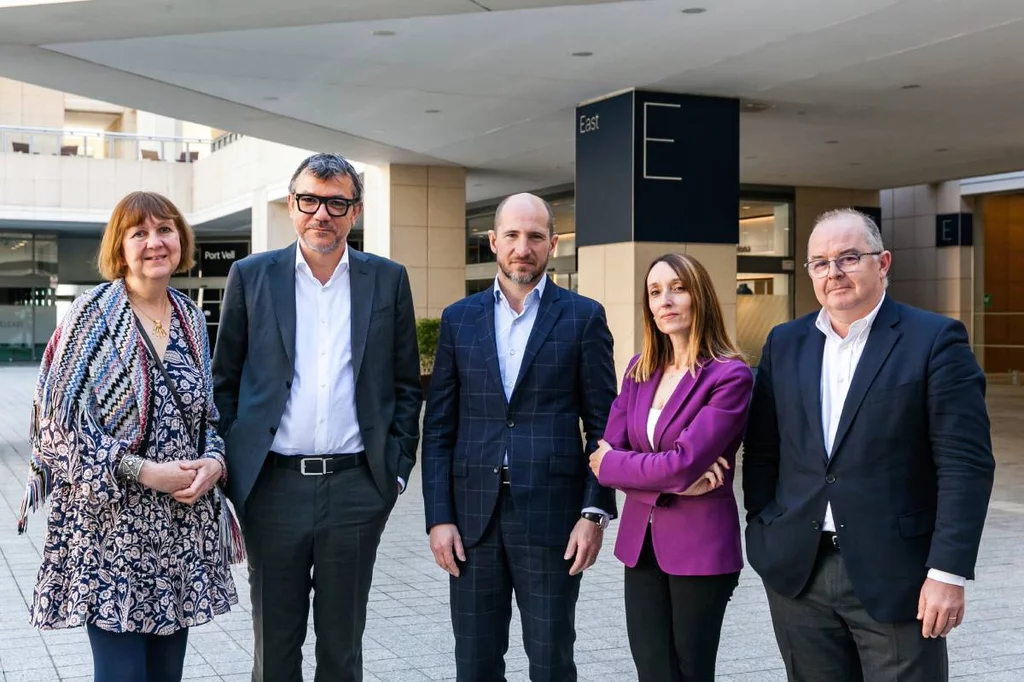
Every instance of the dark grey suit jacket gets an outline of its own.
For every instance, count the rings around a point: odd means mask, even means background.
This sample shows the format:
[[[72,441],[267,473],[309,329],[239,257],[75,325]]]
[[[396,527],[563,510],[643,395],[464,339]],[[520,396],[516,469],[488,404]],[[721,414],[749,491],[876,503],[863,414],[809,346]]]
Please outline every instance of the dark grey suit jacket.
[[[228,494],[241,516],[243,509],[271,446],[290,393],[294,370],[296,316],[295,295],[295,244],[283,249],[252,255],[232,265],[228,276],[213,359],[214,399],[221,416],[220,431],[225,440],[228,469]],[[396,262],[350,249],[352,350],[357,416],[372,478],[383,496],[393,500],[397,495],[397,476],[407,480],[415,463],[422,396],[413,302],[406,268]]]

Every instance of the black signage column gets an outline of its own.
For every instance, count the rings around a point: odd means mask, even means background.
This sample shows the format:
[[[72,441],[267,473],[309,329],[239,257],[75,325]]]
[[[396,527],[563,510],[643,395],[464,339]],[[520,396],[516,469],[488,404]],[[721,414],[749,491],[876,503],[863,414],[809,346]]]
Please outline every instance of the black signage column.
[[[576,108],[576,242],[579,247],[628,242],[657,242],[738,244],[739,166],[739,100],[644,91],[630,91]]]

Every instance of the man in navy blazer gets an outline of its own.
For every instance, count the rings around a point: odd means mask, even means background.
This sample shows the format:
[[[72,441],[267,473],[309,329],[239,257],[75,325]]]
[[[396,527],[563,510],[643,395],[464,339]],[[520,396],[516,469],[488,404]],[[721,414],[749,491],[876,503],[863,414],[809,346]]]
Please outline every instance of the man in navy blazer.
[[[547,263],[557,243],[551,207],[535,195],[510,196],[498,206],[489,244],[497,257],[498,273],[493,287],[453,304],[444,311],[424,421],[422,458],[426,524],[436,562],[450,573],[451,611],[456,643],[457,679],[461,682],[503,682],[513,591],[522,617],[523,637],[533,682],[571,682],[577,679],[573,656],[575,607],[582,572],[596,561],[607,522],[617,513],[614,492],[598,483],[588,468],[588,454],[597,448],[616,392],[611,336],[600,304],[559,287],[545,276]],[[583,446],[580,421],[587,436]]]
[[[757,375],[743,457],[743,486],[748,522],[746,532],[748,560],[765,582],[778,644],[791,681],[885,680],[940,682],[949,678],[945,636],[964,619],[964,582],[973,576],[994,475],[984,376],[973,355],[962,322],[898,303],[885,293],[891,258],[871,217],[845,208],[820,216],[809,240],[807,268],[823,310],[775,328],[767,339]]]

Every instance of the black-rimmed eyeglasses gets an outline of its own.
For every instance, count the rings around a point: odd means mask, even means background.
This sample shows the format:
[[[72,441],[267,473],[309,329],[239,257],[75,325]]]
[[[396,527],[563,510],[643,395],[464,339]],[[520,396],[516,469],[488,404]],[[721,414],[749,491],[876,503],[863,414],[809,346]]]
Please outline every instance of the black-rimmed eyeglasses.
[[[293,197],[297,208],[300,212],[311,215],[316,214],[321,205],[325,206],[329,217],[343,217],[348,213],[352,206],[359,203],[359,198],[349,198],[341,196],[322,197],[317,195],[294,193]]]
[[[833,262],[839,270],[844,273],[849,273],[858,271],[861,266],[861,259],[867,256],[877,256],[884,252],[877,250],[876,252],[856,253],[849,253],[841,255],[834,259],[817,259],[808,261],[804,266],[810,276],[817,279],[827,277],[830,271]]]

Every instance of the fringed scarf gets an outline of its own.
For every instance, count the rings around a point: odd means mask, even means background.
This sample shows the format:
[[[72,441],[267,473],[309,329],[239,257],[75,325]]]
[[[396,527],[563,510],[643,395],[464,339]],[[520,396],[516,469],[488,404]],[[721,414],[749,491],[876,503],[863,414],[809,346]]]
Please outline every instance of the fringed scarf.
[[[103,433],[124,443],[126,452],[138,452],[144,448],[153,389],[149,371],[151,360],[136,327],[123,279],[100,285],[77,298],[55,331],[45,349],[35,391],[30,428],[32,451],[29,476],[18,522],[19,535],[25,531],[29,511],[36,512],[52,491],[53,477],[40,452],[40,425],[49,420],[55,421],[63,428],[77,430],[87,421]],[[209,377],[211,369],[203,313],[188,297],[174,289],[169,289],[171,304],[182,322],[183,334],[192,356],[202,368],[204,376]],[[224,495],[217,488],[220,510],[222,554],[228,562],[236,563],[244,559],[240,531]],[[207,404],[213,403],[212,385],[207,384]],[[198,428],[205,429],[205,419]]]

